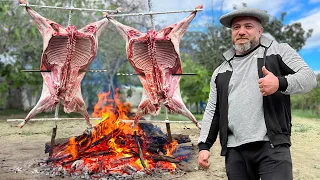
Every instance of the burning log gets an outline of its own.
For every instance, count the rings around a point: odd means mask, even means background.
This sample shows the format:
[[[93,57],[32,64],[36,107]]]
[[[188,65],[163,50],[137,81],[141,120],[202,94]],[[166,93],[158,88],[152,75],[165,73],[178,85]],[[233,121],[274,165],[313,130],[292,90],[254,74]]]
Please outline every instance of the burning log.
[[[178,134],[172,134],[172,138],[176,140],[178,143],[178,144],[191,142],[191,140],[188,135]]]
[[[160,146],[154,143],[148,143],[147,146],[147,150],[146,148],[147,151],[152,153],[155,154],[159,153],[160,151]]]
[[[46,161],[47,164],[51,162],[58,162],[64,159],[70,158],[73,156],[70,154],[69,154],[56,158],[51,158],[51,157],[48,159]]]
[[[175,159],[175,158],[170,156],[160,155],[152,154],[154,155],[145,155],[148,157],[154,160],[155,161],[164,161],[174,163],[178,163],[182,161]]]
[[[110,140],[112,137],[117,135],[120,131],[120,129],[116,129],[114,130],[108,134],[104,136],[96,141],[92,143],[84,149],[80,151],[83,152],[92,148],[98,145],[103,142]],[[86,138],[89,138],[87,135]]]
[[[147,172],[148,170],[144,161],[145,161],[143,157],[143,155],[140,144],[138,138],[136,131],[134,131],[134,134],[138,150],[138,154],[142,165]]]
[[[95,153],[93,152],[85,152],[105,141],[107,141],[109,140],[116,134],[120,131],[119,129],[115,129],[107,135],[96,141],[92,143],[88,144],[83,142],[87,141],[91,136],[92,135],[84,134],[75,138],[77,140],[81,142],[78,144],[82,145],[87,144],[86,146],[81,149],[78,150],[78,156],[82,156],[86,157],[86,153],[87,154],[93,153],[91,156],[95,156],[101,155],[106,152],[100,152],[96,155],[93,154]],[[55,158],[50,157],[46,162],[48,163],[51,162],[58,162],[62,160],[67,159],[72,157],[72,154],[68,154],[61,157]],[[69,145],[69,142],[71,141],[69,141],[57,147],[56,151],[58,150],[62,151],[61,150],[65,151]],[[75,159],[72,161],[78,160],[78,159],[79,158]],[[111,152],[106,151],[109,153]],[[89,140],[90,142],[92,141],[90,140]],[[65,140],[64,138],[63,140]],[[69,140],[71,139],[67,139]],[[102,154],[99,154],[100,153]]]
[[[84,157],[91,158],[98,156],[103,156],[112,154],[114,152],[107,151],[103,151],[101,152],[85,152],[81,154],[83,158]],[[83,159],[81,158],[82,157],[78,158],[68,161],[62,163],[63,166],[67,165],[74,162]]]
[[[111,162],[111,165],[116,165],[127,164],[131,158],[135,157],[135,155],[128,157],[119,158],[114,161]],[[137,154],[135,152],[132,154]]]

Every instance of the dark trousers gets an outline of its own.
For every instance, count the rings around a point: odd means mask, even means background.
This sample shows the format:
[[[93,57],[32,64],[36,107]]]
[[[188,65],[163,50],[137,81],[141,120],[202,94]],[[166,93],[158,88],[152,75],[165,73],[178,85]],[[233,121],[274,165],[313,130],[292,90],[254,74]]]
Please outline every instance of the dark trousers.
[[[238,147],[228,148],[228,150],[225,158],[226,168],[227,175],[229,180],[259,180],[260,178],[263,180],[293,180],[292,171],[292,162],[291,158],[290,149],[287,144],[283,144],[272,147],[269,142],[265,141],[260,141],[242,145]]]

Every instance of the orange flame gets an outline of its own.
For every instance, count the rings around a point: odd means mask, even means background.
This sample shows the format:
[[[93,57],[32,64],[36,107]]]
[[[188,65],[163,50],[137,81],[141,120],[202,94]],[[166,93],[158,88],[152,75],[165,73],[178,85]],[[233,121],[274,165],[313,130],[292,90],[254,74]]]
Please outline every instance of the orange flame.
[[[78,157],[77,146],[77,144],[75,140],[75,137],[71,137],[69,140],[69,147],[68,145],[67,150],[66,152],[70,153],[74,159]]]
[[[98,101],[94,108],[94,112],[92,113],[92,117],[101,117],[102,120],[93,128],[90,135],[83,135],[76,137],[72,137],[67,144],[55,148],[52,158],[64,159],[57,164],[71,169],[71,164],[77,159],[81,158],[84,164],[78,167],[86,167],[89,171],[96,172],[119,172],[124,173],[126,172],[122,169],[125,164],[139,171],[143,169],[138,153],[137,143],[135,139],[134,131],[136,130],[141,143],[141,150],[145,160],[144,163],[148,169],[153,169],[159,167],[170,170],[175,170],[176,167],[174,163],[159,161],[155,161],[151,158],[153,153],[147,151],[148,142],[148,138],[141,128],[137,128],[133,129],[131,124],[121,122],[121,119],[128,119],[127,115],[130,110],[131,105],[127,103],[122,103],[119,99],[119,95],[117,90],[113,100],[109,98],[110,93],[98,93]],[[177,141],[172,142],[172,143],[165,145],[166,155],[170,157],[177,146]]]

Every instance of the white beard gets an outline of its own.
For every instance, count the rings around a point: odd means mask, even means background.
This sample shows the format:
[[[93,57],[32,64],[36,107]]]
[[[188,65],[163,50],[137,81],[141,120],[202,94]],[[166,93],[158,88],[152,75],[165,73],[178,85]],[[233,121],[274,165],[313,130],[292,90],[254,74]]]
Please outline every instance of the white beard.
[[[252,43],[250,42],[246,42],[248,43],[240,44],[233,44],[234,49],[239,52],[242,53],[244,53],[248,51],[248,50],[252,48]]]
[[[241,54],[243,54],[254,48],[259,44],[259,40],[254,39],[250,41],[243,44],[234,44],[233,42],[233,46],[235,50]]]

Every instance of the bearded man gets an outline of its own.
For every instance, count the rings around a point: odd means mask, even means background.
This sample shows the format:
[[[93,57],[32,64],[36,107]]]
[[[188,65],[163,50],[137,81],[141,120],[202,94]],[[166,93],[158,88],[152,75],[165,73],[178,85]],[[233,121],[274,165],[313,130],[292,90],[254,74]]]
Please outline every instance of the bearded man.
[[[292,180],[292,164],[290,151],[291,119],[290,94],[305,93],[313,89],[317,83],[315,74],[293,48],[285,43],[278,43],[262,35],[264,25],[270,18],[265,11],[249,8],[242,8],[222,16],[220,20],[221,24],[232,29],[232,41],[233,47],[223,54],[225,60],[213,73],[211,80],[209,98],[202,121],[200,136],[198,141],[199,153],[198,164],[205,168],[209,167],[210,149],[216,140],[219,132],[221,148],[221,155],[225,157],[226,172],[229,180],[273,180]]]

